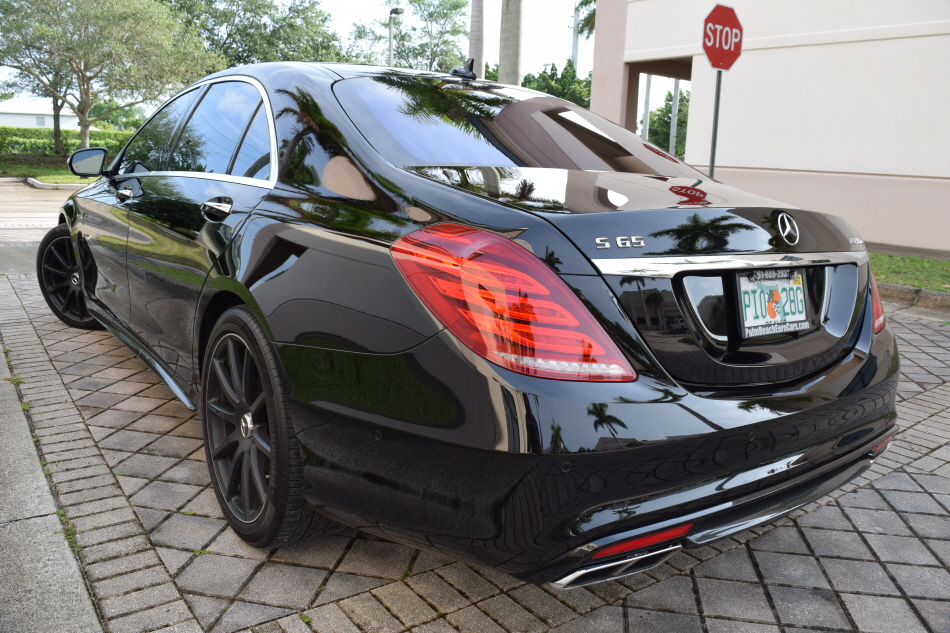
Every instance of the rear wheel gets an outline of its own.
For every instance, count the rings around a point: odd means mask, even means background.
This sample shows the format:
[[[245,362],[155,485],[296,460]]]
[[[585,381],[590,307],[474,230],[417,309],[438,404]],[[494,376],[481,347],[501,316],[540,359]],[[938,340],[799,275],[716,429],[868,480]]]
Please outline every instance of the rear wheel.
[[[260,547],[295,541],[310,530],[326,530],[331,523],[316,514],[302,496],[303,472],[300,451],[287,409],[287,399],[274,352],[261,325],[246,306],[230,308],[222,315],[211,334],[203,368],[202,414],[206,456],[214,490],[220,506],[233,530],[250,544]]]
[[[61,224],[48,232],[41,243],[37,253],[37,271],[40,288],[49,307],[60,320],[73,327],[88,329],[102,329],[101,325],[87,310],[85,298],[82,292],[79,269],[67,224]]]

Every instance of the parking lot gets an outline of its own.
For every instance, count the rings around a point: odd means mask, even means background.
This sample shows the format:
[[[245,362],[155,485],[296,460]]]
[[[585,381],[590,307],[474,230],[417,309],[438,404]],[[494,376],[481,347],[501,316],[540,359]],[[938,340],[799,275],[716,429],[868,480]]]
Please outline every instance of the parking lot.
[[[249,548],[227,528],[209,485],[199,422],[139,359],[107,332],[75,330],[60,323],[46,307],[33,274],[20,269],[0,278],[0,336],[49,481],[74,535],[75,550],[105,629],[112,631],[253,631],[384,632],[603,631],[752,632],[817,630],[887,632],[950,631],[950,370],[950,326],[894,311],[888,317],[901,342],[900,438],[863,479],[774,525],[758,528],[711,547],[683,552],[649,573],[569,591],[523,584],[507,575],[348,530],[277,549]],[[25,262],[43,227],[9,225],[55,222],[55,215],[18,218],[0,212],[0,241],[17,241]]]

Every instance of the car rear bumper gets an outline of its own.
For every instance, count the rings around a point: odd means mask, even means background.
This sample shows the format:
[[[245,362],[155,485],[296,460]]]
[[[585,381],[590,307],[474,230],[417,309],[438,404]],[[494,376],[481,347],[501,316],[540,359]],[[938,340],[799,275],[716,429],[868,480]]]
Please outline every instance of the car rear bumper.
[[[887,329],[876,337],[868,355],[831,369],[819,388],[750,400],[680,395],[672,388],[658,395],[660,384],[644,376],[634,383],[592,385],[518,377],[460,353],[447,335],[440,335],[404,355],[383,356],[279,346],[292,390],[292,416],[303,453],[307,497],[325,516],[376,535],[503,570],[531,583],[561,582],[578,571],[600,564],[590,556],[606,546],[669,526],[695,523],[686,538],[663,547],[696,546],[774,519],[833,490],[864,471],[869,450],[894,433],[897,363],[893,337]],[[590,402],[608,402],[623,428],[606,429],[582,417]],[[666,556],[659,547],[623,573],[641,571]],[[390,413],[357,409],[390,398]],[[346,371],[359,385],[331,382]],[[415,383],[393,370],[414,372]],[[570,414],[575,416],[576,428],[568,428]]]

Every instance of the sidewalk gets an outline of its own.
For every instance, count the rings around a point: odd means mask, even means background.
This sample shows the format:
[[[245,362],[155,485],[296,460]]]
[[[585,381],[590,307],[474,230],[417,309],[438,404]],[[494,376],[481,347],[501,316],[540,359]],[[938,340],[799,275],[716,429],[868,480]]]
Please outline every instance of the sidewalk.
[[[647,574],[568,591],[526,585],[509,576],[347,530],[278,549],[249,548],[226,527],[209,486],[198,422],[139,360],[107,333],[66,328],[47,310],[32,275],[0,277],[0,337],[10,349],[12,368],[25,379],[19,387],[60,503],[77,530],[80,562],[106,627],[110,631],[388,633],[494,633],[556,630],[562,633],[731,632],[870,631],[907,633],[950,630],[950,369],[950,326],[900,315],[888,315],[901,346],[903,361],[900,413],[903,429],[896,444],[863,479],[786,519],[703,549],[684,552]]]
[[[0,461],[0,587],[0,631],[67,631],[79,633],[103,631],[77,560],[66,539],[54,499],[43,471],[30,428],[21,406],[21,402],[10,377],[5,359],[0,365]],[[10,309],[0,309],[0,321],[7,325],[4,318]]]

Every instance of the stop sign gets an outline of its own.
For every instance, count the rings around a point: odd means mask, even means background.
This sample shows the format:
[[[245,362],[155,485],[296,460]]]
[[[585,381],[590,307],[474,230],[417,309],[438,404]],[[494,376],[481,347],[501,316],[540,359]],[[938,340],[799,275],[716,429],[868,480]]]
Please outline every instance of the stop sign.
[[[704,24],[703,48],[712,66],[717,69],[724,70],[729,70],[741,53],[741,48],[743,31],[735,12],[731,7],[716,5],[707,17]]]

